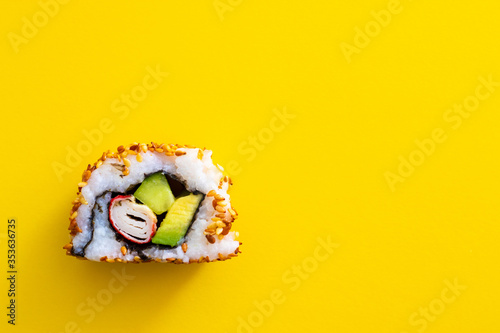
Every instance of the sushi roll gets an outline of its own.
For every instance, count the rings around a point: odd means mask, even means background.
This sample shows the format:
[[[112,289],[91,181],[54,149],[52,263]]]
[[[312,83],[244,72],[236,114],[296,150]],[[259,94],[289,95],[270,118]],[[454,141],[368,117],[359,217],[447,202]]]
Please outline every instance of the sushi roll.
[[[240,243],[237,239],[238,233],[230,230],[238,214],[232,206],[228,192],[232,182],[228,176],[224,176],[220,166],[214,164],[211,157],[212,151],[185,145],[134,143],[130,145],[118,147],[116,152],[106,151],[92,166],[88,165],[82,176],[69,218],[70,242],[63,247],[68,255],[93,261],[118,262],[149,262],[198,263],[230,259],[238,255]]]

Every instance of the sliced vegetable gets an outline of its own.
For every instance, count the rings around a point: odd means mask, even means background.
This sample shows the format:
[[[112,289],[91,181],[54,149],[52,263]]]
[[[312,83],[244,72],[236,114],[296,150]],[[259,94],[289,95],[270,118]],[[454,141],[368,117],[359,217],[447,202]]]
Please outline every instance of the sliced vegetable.
[[[174,204],[175,199],[165,175],[159,172],[147,177],[138,188],[134,194],[135,197],[150,208],[158,215],[162,214],[169,209]]]
[[[177,198],[165,217],[152,240],[152,243],[172,246],[176,246],[185,235],[191,223],[200,203],[203,198],[203,194],[196,194],[190,193],[190,194]]]

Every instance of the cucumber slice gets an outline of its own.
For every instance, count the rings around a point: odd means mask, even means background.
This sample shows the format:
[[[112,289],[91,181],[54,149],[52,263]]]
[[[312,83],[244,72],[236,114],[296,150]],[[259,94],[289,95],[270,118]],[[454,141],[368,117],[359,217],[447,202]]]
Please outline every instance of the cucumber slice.
[[[203,198],[203,194],[196,194],[190,193],[190,194],[177,198],[165,217],[152,240],[152,243],[157,244],[173,246],[176,246],[185,235]]]
[[[155,214],[159,215],[170,209],[175,200],[166,177],[163,173],[159,172],[149,176],[144,180],[134,194],[135,197],[150,208]]]

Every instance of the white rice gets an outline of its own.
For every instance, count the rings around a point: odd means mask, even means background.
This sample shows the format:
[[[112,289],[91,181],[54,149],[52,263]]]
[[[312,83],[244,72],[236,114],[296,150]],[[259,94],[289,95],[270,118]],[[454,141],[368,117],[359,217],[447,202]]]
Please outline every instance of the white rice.
[[[187,189],[191,192],[197,191],[206,194],[212,189],[226,198],[227,208],[231,207],[229,195],[227,194],[228,184],[224,182],[223,189],[218,188],[222,173],[213,163],[211,157],[212,152],[208,150],[203,151],[203,160],[197,159],[199,148],[180,148],[187,153],[181,156],[168,156],[164,154],[148,151],[142,154],[143,162],[137,162],[134,155],[129,157],[130,162],[129,175],[125,176],[113,164],[124,165],[115,158],[107,158],[100,167],[92,172],[86,186],[82,188],[82,194],[88,204],[79,206],[76,222],[82,231],[73,238],[73,252],[82,254],[89,260],[98,261],[105,256],[111,259],[119,258],[125,261],[132,261],[139,253],[131,248],[125,256],[121,252],[121,247],[126,245],[125,241],[115,237],[116,233],[109,223],[108,216],[108,205],[111,198],[111,192],[125,193],[129,187],[141,183],[147,175],[160,171],[175,176],[185,184]],[[217,259],[219,253],[226,257],[238,248],[239,244],[232,231],[221,240],[217,238],[214,244],[209,244],[203,232],[211,222],[211,218],[217,214],[212,205],[213,198],[205,197],[200,206],[195,219],[184,240],[188,247],[185,254],[180,246],[170,249],[161,249],[151,246],[141,252],[151,259],[158,259],[175,258],[187,262],[208,256],[212,260]],[[92,227],[92,216],[94,223]]]

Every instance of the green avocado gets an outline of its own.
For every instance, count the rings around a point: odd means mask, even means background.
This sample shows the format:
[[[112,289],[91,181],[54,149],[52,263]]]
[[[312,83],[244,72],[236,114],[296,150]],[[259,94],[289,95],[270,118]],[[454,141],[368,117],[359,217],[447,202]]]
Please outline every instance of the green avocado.
[[[155,214],[159,215],[169,210],[174,203],[175,199],[165,175],[161,171],[146,178],[135,192],[134,196],[139,200],[150,208]]]
[[[173,246],[176,246],[186,233],[191,223],[200,203],[203,198],[203,194],[195,194],[191,193],[187,195],[178,197],[167,213],[165,218],[161,223],[156,233],[152,239],[152,243],[157,244]]]

